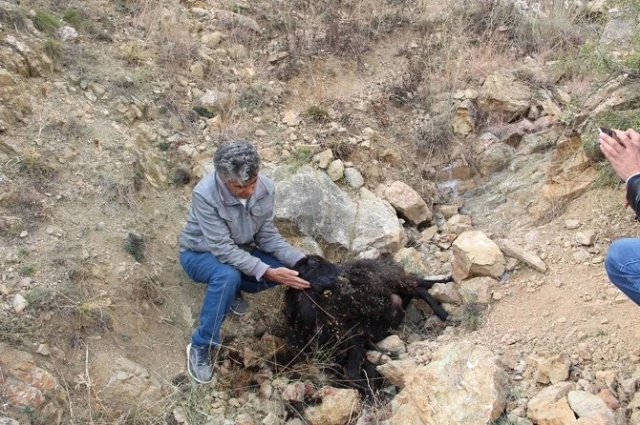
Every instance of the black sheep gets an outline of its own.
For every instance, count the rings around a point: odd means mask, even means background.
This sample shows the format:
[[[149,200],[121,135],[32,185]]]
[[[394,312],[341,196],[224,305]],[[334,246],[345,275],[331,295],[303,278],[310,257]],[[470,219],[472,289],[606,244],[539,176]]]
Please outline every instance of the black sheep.
[[[311,283],[311,288],[303,291],[287,289],[284,312],[289,326],[288,345],[294,350],[308,352],[317,349],[333,348],[336,362],[344,368],[345,379],[363,390],[370,390],[373,379],[375,387],[381,379],[374,366],[365,361],[366,349],[387,336],[391,330],[398,328],[404,319],[406,307],[413,298],[424,299],[440,319],[446,321],[448,314],[427,291],[437,282],[450,282],[451,278],[436,280],[422,279],[405,272],[403,268],[388,258],[357,260],[342,264],[334,264],[319,256],[309,255],[293,266],[302,278]]]

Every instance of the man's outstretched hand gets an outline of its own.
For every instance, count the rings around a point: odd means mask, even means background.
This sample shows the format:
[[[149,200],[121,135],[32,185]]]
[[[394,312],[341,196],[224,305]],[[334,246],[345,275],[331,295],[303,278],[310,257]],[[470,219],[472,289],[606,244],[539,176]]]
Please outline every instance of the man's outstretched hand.
[[[284,267],[278,268],[270,268],[264,273],[263,278],[273,281],[292,288],[301,290],[306,289],[310,287],[310,283],[303,279],[298,276],[298,272]]]
[[[619,141],[603,133],[600,134],[600,149],[612,165],[613,169],[620,178],[625,181],[631,176],[640,172],[640,134],[631,128],[625,131],[615,130],[615,134]]]

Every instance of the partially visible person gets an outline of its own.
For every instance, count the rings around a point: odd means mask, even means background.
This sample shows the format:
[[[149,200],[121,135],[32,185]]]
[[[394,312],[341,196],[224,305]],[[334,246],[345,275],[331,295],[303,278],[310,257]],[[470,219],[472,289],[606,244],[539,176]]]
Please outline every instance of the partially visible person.
[[[634,210],[636,217],[640,217],[640,134],[631,128],[625,131],[614,130],[615,138],[600,132],[600,149],[611,164],[616,173],[626,184],[626,197],[629,205]],[[610,280],[616,286],[634,302],[640,306],[640,238],[622,238],[613,242],[609,248],[605,263],[605,267]]]
[[[215,171],[203,178],[194,188],[192,202],[186,224],[179,237],[180,262],[185,272],[191,279],[208,285],[201,309],[199,326],[192,335],[191,342],[187,347],[187,366],[190,376],[199,383],[209,383],[213,377],[210,351],[221,343],[220,329],[225,318],[233,307],[238,314],[244,310],[241,292],[255,293],[280,284],[300,290],[310,287],[308,282],[298,277],[298,273],[288,268],[304,257],[304,253],[294,248],[284,240],[274,223],[275,185],[269,178],[260,174],[260,157],[255,147],[249,141],[231,141],[219,147],[214,156]]]

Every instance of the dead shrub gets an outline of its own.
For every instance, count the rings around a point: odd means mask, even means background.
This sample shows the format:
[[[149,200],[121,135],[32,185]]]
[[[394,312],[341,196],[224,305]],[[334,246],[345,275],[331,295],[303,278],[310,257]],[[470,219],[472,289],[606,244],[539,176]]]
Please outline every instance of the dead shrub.
[[[45,202],[45,197],[30,184],[25,184],[10,191],[6,196],[2,198],[2,207],[6,210],[9,215],[21,218],[23,225],[27,228],[46,219],[49,215],[48,208]]]
[[[107,202],[116,202],[130,208],[134,208],[137,204],[135,197],[135,193],[136,191],[134,182],[123,183],[115,180],[112,176],[102,176],[100,186],[102,194]]]
[[[453,129],[451,124],[452,114],[437,115],[416,130],[413,135],[413,143],[419,155],[429,157],[427,158],[445,156],[449,153],[452,142],[454,139]]]
[[[585,40],[587,27],[582,6],[576,3],[559,0],[548,0],[537,3],[525,8],[519,3],[506,0],[494,0],[485,2],[478,2],[460,11],[463,19],[466,32],[476,35],[483,42],[490,42],[503,49],[515,48],[528,55],[546,53],[552,53],[558,57],[562,56],[568,51],[575,51]]]
[[[149,302],[156,305],[162,305],[164,302],[164,298],[162,297],[160,289],[162,285],[157,279],[151,276],[145,276],[133,283],[133,295],[138,302]]]
[[[339,56],[352,57],[357,57],[368,51],[372,41],[372,35],[369,26],[354,19],[345,19],[338,16],[334,16],[328,15],[329,23],[327,27],[323,45],[329,52]]]
[[[157,62],[172,69],[181,70],[186,70],[197,54],[197,39],[190,34],[187,29],[176,24],[174,25],[160,26],[155,34],[156,44]]]

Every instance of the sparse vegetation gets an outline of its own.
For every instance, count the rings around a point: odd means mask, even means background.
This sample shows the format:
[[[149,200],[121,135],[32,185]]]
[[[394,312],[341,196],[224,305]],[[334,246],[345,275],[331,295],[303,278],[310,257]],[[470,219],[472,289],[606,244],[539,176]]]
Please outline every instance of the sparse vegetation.
[[[287,162],[291,165],[291,171],[294,172],[298,170],[302,166],[307,163],[311,161],[314,154],[312,150],[304,146],[297,146],[293,151]]]
[[[209,119],[213,118],[215,116],[212,112],[205,108],[203,107],[197,106],[193,108],[193,112],[194,112],[199,116]]]
[[[38,310],[42,311],[51,309],[52,306],[57,296],[57,294],[53,290],[42,288],[34,288],[23,293],[24,297],[28,304],[31,309]]]
[[[74,9],[67,9],[62,16],[62,20],[74,28],[78,31],[83,31],[87,25],[87,19],[82,12]]]
[[[54,169],[44,162],[41,154],[37,149],[29,148],[25,150],[19,162],[19,169],[20,171],[33,177],[42,179],[46,178],[50,178],[55,174]]]
[[[449,153],[453,139],[453,129],[451,125],[451,120],[452,116],[449,114],[442,114],[434,117],[427,123],[421,127],[415,132],[414,137],[415,148],[421,155],[425,155],[429,158],[436,156],[441,157]]]
[[[114,323],[114,316],[109,310],[112,304],[110,299],[105,297],[97,297],[78,303],[75,307],[75,311],[78,321],[80,327],[84,329],[97,327],[98,329],[105,330],[112,330]]]
[[[35,264],[29,263],[23,265],[20,269],[20,274],[23,276],[34,276],[36,272],[36,268]]]
[[[481,304],[474,302],[467,302],[460,307],[460,311],[455,320],[459,322],[461,327],[469,331],[475,331],[482,325],[483,319],[482,315],[485,309]]]
[[[43,51],[49,58],[55,62],[59,62],[63,56],[65,52],[64,45],[60,42],[54,39],[50,38],[43,43]]]
[[[149,302],[153,304],[160,305],[164,303],[164,299],[161,293],[161,282],[156,278],[152,276],[146,276],[134,283],[134,295],[137,300]]]
[[[306,109],[305,114],[308,117],[314,122],[322,124],[329,122],[331,120],[329,113],[326,109],[319,105],[312,105]]]
[[[613,168],[609,162],[603,162],[597,165],[598,175],[595,184],[598,187],[618,187],[624,183],[616,173]]]
[[[26,28],[26,24],[27,16],[21,9],[17,8],[2,7],[0,10],[0,22],[5,24],[7,27],[12,28],[18,30],[23,30]]]
[[[55,15],[49,12],[41,10],[36,10],[35,14],[32,18],[34,25],[38,30],[48,34],[52,34],[62,25],[60,19]]]
[[[125,243],[125,249],[137,262],[142,263],[145,258],[146,242],[145,237],[132,232],[129,232],[127,239]]]

